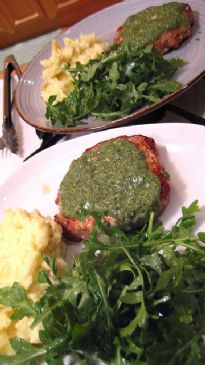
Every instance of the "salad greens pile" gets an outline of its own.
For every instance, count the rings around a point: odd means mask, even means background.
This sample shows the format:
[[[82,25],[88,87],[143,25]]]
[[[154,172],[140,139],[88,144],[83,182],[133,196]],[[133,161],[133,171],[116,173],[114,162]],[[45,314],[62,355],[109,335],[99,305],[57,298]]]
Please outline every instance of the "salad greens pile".
[[[159,51],[152,49],[152,45],[144,49],[114,48],[103,54],[100,59],[91,60],[87,65],[77,63],[76,68],[73,69],[68,66],[66,68],[72,74],[74,82],[74,89],[69,96],[56,103],[56,95],[50,96],[47,103],[47,108],[46,117],[52,121],[53,125],[61,127],[72,126],[86,122],[81,119],[92,115],[93,116],[112,120],[127,114],[140,107],[156,102],[165,96],[177,90],[182,85],[171,78],[179,67],[183,66],[186,62],[179,59],[166,60]]]
[[[52,269],[57,281],[56,285],[50,281],[46,271],[40,272],[39,281],[48,283],[48,288],[43,297],[35,304],[30,304],[23,288],[17,283],[10,287],[0,289],[0,303],[15,308],[14,319],[21,318],[25,315],[34,317],[33,327],[41,321],[44,328],[40,332],[41,346],[33,346],[18,338],[12,338],[11,343],[16,352],[15,357],[0,356],[0,364],[5,365],[33,365],[43,357],[51,365],[61,365],[64,354],[74,355],[73,365],[77,354],[80,365],[94,364],[96,358],[101,359],[104,363],[112,365],[197,365],[204,364],[201,352],[202,336],[205,332],[205,246],[205,233],[192,234],[196,221],[195,214],[199,210],[197,201],[194,201],[188,208],[182,207],[182,216],[170,231],[166,231],[160,222],[154,223],[154,214],[151,213],[148,225],[139,231],[127,235],[119,229],[106,225],[101,218],[96,215],[96,224],[89,241],[85,243],[82,253],[74,258],[72,266],[68,266],[64,279],[59,278],[55,268],[55,258],[44,257]]]

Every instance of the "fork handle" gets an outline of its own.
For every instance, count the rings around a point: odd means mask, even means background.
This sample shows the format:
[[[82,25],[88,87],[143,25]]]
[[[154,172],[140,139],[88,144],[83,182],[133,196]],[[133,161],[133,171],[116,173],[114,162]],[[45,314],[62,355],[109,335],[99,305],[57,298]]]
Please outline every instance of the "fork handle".
[[[3,121],[4,125],[8,128],[11,128],[13,123],[12,124],[11,111],[12,107],[11,103],[11,75],[13,71],[14,70],[15,70],[18,77],[20,79],[22,75],[22,73],[20,69],[18,64],[13,55],[12,55],[5,57],[4,64],[4,72],[3,70],[4,78],[4,89],[3,96],[4,94],[3,101]]]
[[[11,85],[10,87],[11,72],[13,71],[9,70],[9,67],[5,67],[7,68],[4,68],[4,89],[3,96],[4,94],[3,107],[4,112],[3,115],[3,121],[4,125],[8,128],[11,128],[12,126],[11,113]]]

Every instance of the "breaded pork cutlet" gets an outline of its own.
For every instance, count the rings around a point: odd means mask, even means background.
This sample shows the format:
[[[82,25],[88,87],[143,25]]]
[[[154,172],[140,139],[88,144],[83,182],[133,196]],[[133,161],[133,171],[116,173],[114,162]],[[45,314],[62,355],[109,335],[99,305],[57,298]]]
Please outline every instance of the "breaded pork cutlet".
[[[172,2],[158,6],[154,6],[147,8],[144,10],[127,18],[124,24],[117,29],[114,39],[114,43],[127,45],[133,47],[143,47],[152,43],[154,48],[158,50],[163,54],[167,53],[169,50],[178,48],[183,41],[192,36],[192,25],[194,21],[193,11],[189,5],[182,3]]]
[[[156,216],[160,214],[168,203],[170,194],[170,185],[168,177],[160,160],[154,139],[140,135],[122,136],[98,143],[85,151],[79,159],[73,161],[67,173],[61,183],[56,201],[59,206],[60,213],[55,216],[55,221],[63,227],[64,234],[67,238],[75,240],[88,239],[95,222],[95,220],[92,216],[92,212],[99,212],[105,214],[108,223],[118,225],[126,231],[144,225],[148,221],[150,212],[155,210]],[[82,222],[78,217],[78,213],[81,208],[86,209],[88,213],[87,218]]]

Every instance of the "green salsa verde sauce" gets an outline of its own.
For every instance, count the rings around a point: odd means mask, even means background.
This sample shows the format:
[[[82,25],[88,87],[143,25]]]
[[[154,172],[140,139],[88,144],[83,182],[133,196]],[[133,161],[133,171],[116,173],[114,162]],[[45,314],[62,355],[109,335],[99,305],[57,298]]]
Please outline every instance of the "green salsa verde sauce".
[[[123,41],[122,46],[125,45],[138,48],[151,44],[156,40],[166,31],[180,27],[189,25],[189,19],[182,14],[183,10],[184,4],[176,2],[172,2],[158,6],[153,6],[146,9],[138,13],[127,18],[124,24],[124,29],[122,33]]]
[[[73,161],[60,186],[61,202],[61,213],[65,216],[77,217],[83,208],[87,210],[89,215],[93,212],[99,212],[116,218],[118,225],[125,229],[141,226],[148,220],[150,211],[158,211],[160,202],[160,197],[161,185],[157,176],[148,169],[145,157],[144,152],[140,150],[132,143],[123,139],[114,139],[106,142],[99,148],[84,154],[79,158]]]

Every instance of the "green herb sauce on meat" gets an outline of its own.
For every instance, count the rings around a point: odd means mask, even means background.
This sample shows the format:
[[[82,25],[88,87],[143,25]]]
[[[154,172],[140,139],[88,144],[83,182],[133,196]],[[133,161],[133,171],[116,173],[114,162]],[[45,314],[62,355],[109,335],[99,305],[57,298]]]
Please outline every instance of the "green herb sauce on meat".
[[[158,211],[160,199],[161,186],[158,177],[149,170],[146,162],[144,152],[138,149],[134,144],[122,139],[117,139],[108,141],[99,148],[83,154],[80,158],[74,160],[69,170],[65,176],[60,186],[61,202],[61,213],[65,216],[76,217],[81,209],[83,208],[90,212],[100,212],[116,218],[118,224],[124,228],[129,228],[133,226],[140,226],[147,222],[150,211]]]
[[[138,13],[131,16],[127,19],[123,25],[124,29],[122,33],[123,40],[123,44],[136,47],[143,47],[149,44],[151,44],[157,39],[166,31],[189,25],[189,21],[188,17],[183,15],[183,11],[184,3],[172,2],[171,3],[165,4],[158,6],[153,6],[146,9]]]

